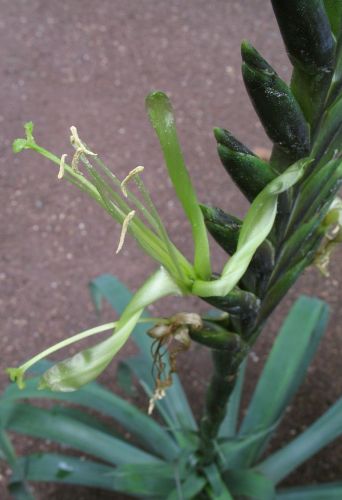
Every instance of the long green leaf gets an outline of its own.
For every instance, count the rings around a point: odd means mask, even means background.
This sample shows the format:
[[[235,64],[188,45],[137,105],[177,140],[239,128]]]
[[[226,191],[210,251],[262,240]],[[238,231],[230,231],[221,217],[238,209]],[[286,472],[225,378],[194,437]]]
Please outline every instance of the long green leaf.
[[[127,443],[95,429],[72,418],[64,416],[57,412],[54,415],[53,411],[32,406],[28,404],[8,403],[2,405],[1,412],[1,425],[6,428],[16,432],[54,441],[65,444],[74,448],[98,457],[115,465],[128,464],[132,462],[132,456],[136,463],[160,463],[160,459],[141,450]]]
[[[194,428],[191,424],[189,427],[189,421],[185,419],[186,415],[181,406],[181,401],[177,401],[178,389],[175,385],[175,378],[173,374],[173,385],[167,390],[165,398],[156,402],[156,407],[168,427],[168,429],[173,435],[181,448],[194,449],[198,443]],[[153,395],[154,389],[154,381],[150,370],[146,370],[146,363],[144,357],[140,356],[132,356],[122,362],[130,369],[149,398]]]
[[[169,491],[173,488],[175,483],[173,466],[169,464],[159,464],[147,465],[135,464],[125,465],[114,468],[101,463],[58,454],[36,454],[21,458],[21,463],[25,469],[27,480],[33,481],[52,482],[64,484],[74,484],[105,489],[118,492],[151,498],[159,497],[166,498]],[[16,480],[15,475],[12,480]]]
[[[208,480],[210,486],[210,490],[208,491],[209,495],[212,500],[233,500],[233,497],[227,487],[221,475],[219,469],[213,464],[204,468],[204,473]]]
[[[257,469],[277,484],[305,461],[325,446],[342,434],[342,398],[340,398],[326,413],[289,444],[280,450],[274,453],[256,467]]]
[[[341,27],[342,13],[342,4],[341,0],[324,0],[325,9],[328,16],[331,27],[333,32],[335,36],[337,36]]]
[[[1,425],[0,432],[0,460],[5,458],[12,471],[11,473],[16,475],[17,480],[9,485],[9,491],[12,497],[16,500],[35,500],[30,489],[25,480],[24,470],[20,461],[17,457],[13,445]]]
[[[25,476],[28,481],[41,482],[49,482],[79,485],[115,490],[114,477],[115,470],[113,467],[97,462],[59,454],[42,453],[38,453],[22,457],[19,460],[25,472]],[[15,473],[11,476],[10,484],[15,484],[19,478]]]
[[[342,481],[337,483],[317,484],[318,485],[296,487],[282,490],[282,489],[277,492],[276,496],[276,500],[341,500],[342,496]]]
[[[285,321],[275,342],[259,380],[240,430],[240,435],[249,434],[259,429],[269,427],[278,422],[304,378],[307,369],[315,353],[326,326],[328,318],[328,306],[323,302],[317,299],[302,296],[296,302]],[[251,464],[259,455],[268,439],[262,438],[256,443],[250,448],[246,457],[246,465]]]
[[[156,132],[161,145],[170,178],[174,187],[176,193],[191,224],[195,249],[194,258],[194,265],[197,275],[202,279],[209,279],[211,275],[209,243],[202,213],[199,207],[198,200],[187,169],[184,160],[179,143],[176,130],[172,107],[169,98],[162,92],[153,92],[146,97],[146,105],[150,120]]]
[[[192,290],[194,294],[202,297],[219,296],[226,296],[238,282],[246,271],[257,249],[267,237],[272,229],[277,212],[277,207],[278,195],[293,186],[301,177],[305,167],[309,162],[304,159],[290,166],[286,171],[271,182],[265,187],[255,199],[245,217],[239,236],[237,250],[224,267],[220,278],[210,282],[198,280],[194,282]]]
[[[226,472],[224,475],[224,480],[232,494],[238,498],[241,496],[252,499],[267,500],[274,500],[275,490],[273,483],[259,472],[252,470],[232,470]]]
[[[218,448],[219,458],[220,456],[222,470],[225,470],[245,468],[246,464],[246,455],[248,458],[250,450],[260,443],[260,441],[264,441],[268,439],[277,427],[278,423],[277,421],[274,425],[243,436],[224,440],[220,444]]]
[[[172,387],[168,389],[166,397],[162,400],[157,402],[156,406],[166,421],[168,425],[179,428],[183,426],[191,431],[195,431],[197,426],[190,407],[179,378],[176,374],[173,374],[173,383]],[[101,303],[101,298],[106,299],[117,313],[121,314],[131,297],[131,292],[115,276],[104,274],[91,281],[90,285],[90,289],[93,300],[98,309]],[[134,358],[138,364],[134,366],[135,360],[127,363],[134,370],[135,374],[143,384],[144,389],[150,396],[153,391],[153,380],[151,374],[152,359],[151,354],[151,349],[152,339],[146,333],[146,329],[153,325],[140,324],[135,327],[132,337],[142,354],[138,358]],[[165,358],[166,370],[168,366],[168,360]]]
[[[75,392],[56,392],[52,393],[48,390],[37,390],[37,379],[30,379],[23,390],[19,390],[15,384],[8,386],[0,400],[0,408],[3,403],[10,402],[26,398],[51,399],[70,402],[91,408],[105,415],[110,416],[118,422],[134,436],[148,450],[169,460],[173,459],[178,455],[179,449],[176,443],[165,429],[164,429],[154,420],[131,404],[106,389],[102,386],[96,383],[91,383]]]
[[[218,438],[228,438],[233,437],[236,433],[237,425],[239,414],[241,397],[242,395],[245,372],[247,364],[247,359],[240,365],[238,376],[232,395],[229,399],[227,412],[225,417],[222,423],[218,434]]]
[[[182,483],[169,494],[166,500],[183,500],[196,498],[196,497],[203,489],[207,481],[202,477],[194,474],[190,474],[183,483]]]

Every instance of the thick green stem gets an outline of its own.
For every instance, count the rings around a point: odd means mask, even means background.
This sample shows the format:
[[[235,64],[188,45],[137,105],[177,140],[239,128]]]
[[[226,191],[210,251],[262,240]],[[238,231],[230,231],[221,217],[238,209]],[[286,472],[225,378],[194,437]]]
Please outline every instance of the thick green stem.
[[[215,459],[216,452],[215,441],[221,424],[226,414],[228,400],[235,386],[236,381],[240,364],[248,353],[248,347],[246,343],[241,343],[240,348],[233,352],[230,350],[225,350],[211,349],[213,364],[213,373],[207,390],[205,402],[205,407],[200,424],[200,442],[199,449],[200,465],[206,465],[211,464]]]

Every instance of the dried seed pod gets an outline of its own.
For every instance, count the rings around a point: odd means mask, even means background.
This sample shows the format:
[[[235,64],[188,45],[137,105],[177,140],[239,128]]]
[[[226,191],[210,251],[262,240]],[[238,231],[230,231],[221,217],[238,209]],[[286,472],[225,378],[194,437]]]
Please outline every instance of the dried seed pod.
[[[242,68],[243,78],[248,92],[254,107],[264,127],[266,132],[277,148],[288,158],[288,162],[293,162],[305,156],[309,153],[309,130],[303,113],[289,87],[277,74],[273,69],[248,42],[243,42],[241,47],[243,61]]]
[[[184,325],[192,329],[200,329],[202,326],[202,319],[200,315],[196,313],[191,313],[181,312],[183,313],[178,313],[170,318],[170,321],[173,326],[178,327],[178,325],[184,326],[182,325]]]

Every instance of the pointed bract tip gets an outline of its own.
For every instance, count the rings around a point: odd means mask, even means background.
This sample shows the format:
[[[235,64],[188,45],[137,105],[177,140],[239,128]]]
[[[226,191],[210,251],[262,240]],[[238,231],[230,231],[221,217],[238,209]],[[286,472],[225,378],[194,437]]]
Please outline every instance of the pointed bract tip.
[[[214,136],[216,140],[216,141],[220,143],[224,141],[224,135],[225,137],[224,131],[225,130],[219,127],[214,127],[213,130]]]

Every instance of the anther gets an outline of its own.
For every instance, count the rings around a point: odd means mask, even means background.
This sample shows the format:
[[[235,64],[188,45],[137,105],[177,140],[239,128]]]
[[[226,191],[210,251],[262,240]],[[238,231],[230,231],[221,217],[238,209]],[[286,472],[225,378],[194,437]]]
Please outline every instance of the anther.
[[[63,154],[61,157],[60,161],[60,165],[58,175],[57,177],[59,180],[63,178],[65,170],[65,159],[67,156],[67,154]]]
[[[77,129],[74,125],[70,127],[71,135],[70,140],[72,145],[76,148],[77,148],[77,152],[79,150],[82,152],[79,154],[84,154],[92,156],[97,156],[97,154],[91,151],[85,147],[84,143],[80,140]]]
[[[129,212],[125,218],[123,222],[122,227],[121,233],[118,246],[116,252],[116,254],[118,254],[122,248],[124,243],[125,238],[128,228],[130,222],[133,218],[135,214],[135,213],[134,209],[133,211]]]
[[[143,172],[144,168],[143,166],[138,166],[131,171],[129,173],[121,183],[121,189],[125,197],[127,197],[127,193],[126,186],[127,182],[131,179],[136,175],[141,174],[139,173]]]

